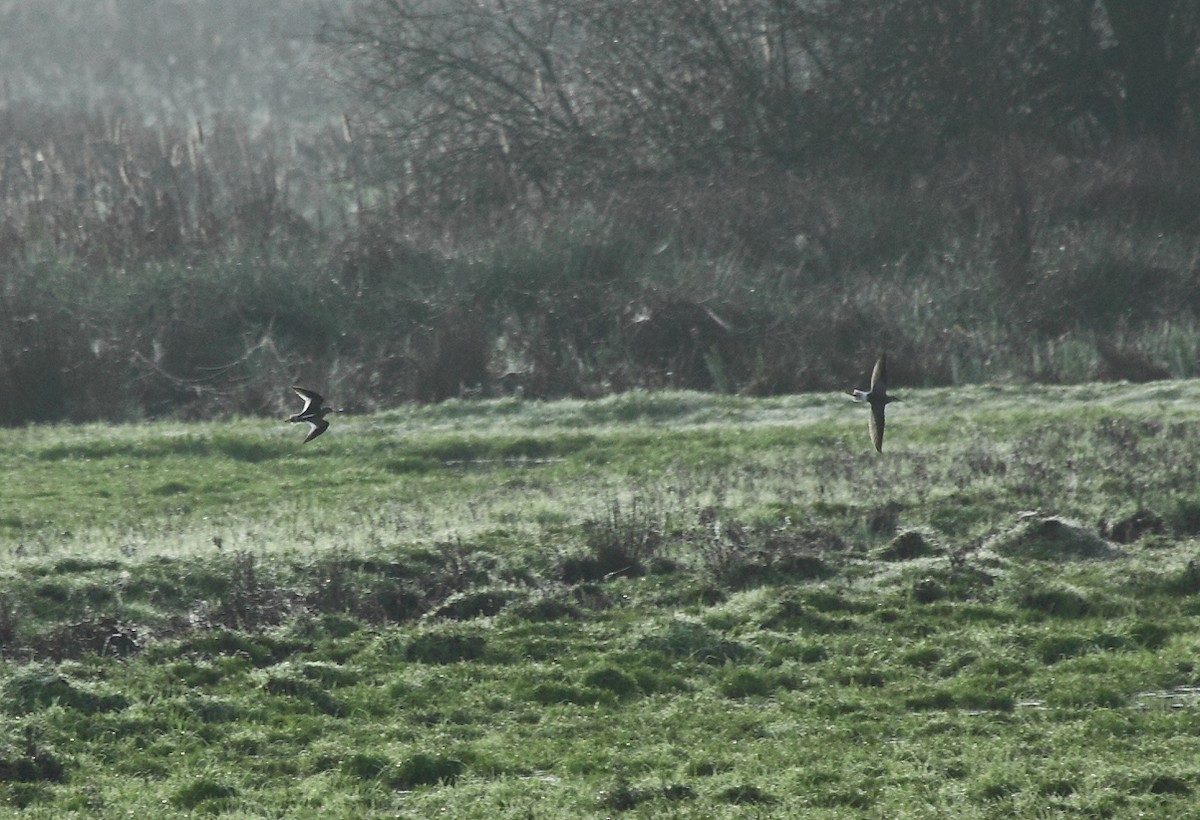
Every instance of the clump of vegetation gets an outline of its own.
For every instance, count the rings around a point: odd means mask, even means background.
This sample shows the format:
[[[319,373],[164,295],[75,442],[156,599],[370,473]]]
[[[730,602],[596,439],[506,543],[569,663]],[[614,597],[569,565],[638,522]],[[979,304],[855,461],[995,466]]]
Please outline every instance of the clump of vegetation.
[[[828,560],[846,552],[848,547],[844,539],[834,531],[818,528],[752,528],[741,523],[726,521],[715,529],[706,527],[691,536],[701,547],[703,564],[721,587],[741,588],[790,579],[800,581],[827,577],[831,572]]]
[[[665,541],[662,522],[653,511],[647,509],[636,500],[626,509],[619,503],[613,503],[604,518],[584,520],[582,528],[586,551],[583,555],[567,555],[560,562],[559,573],[564,582],[602,581],[619,576],[640,576],[659,564],[660,553]]]
[[[237,793],[237,789],[229,784],[210,778],[200,778],[180,787],[171,798],[171,804],[178,808],[189,810],[203,809],[207,812],[217,813],[230,807],[232,802]]]
[[[442,784],[452,786],[467,768],[461,761],[443,756],[419,752],[400,761],[388,778],[390,784],[396,789],[411,789],[421,786],[432,786]]]
[[[906,561],[936,553],[938,548],[932,543],[925,533],[917,530],[906,530],[895,537],[880,554],[881,559],[892,561]]]
[[[483,634],[453,630],[432,630],[415,634],[405,650],[405,656],[409,661],[433,664],[447,664],[480,659],[484,655],[487,645],[487,639]]]
[[[63,782],[67,779],[68,767],[60,757],[40,744],[33,729],[29,727],[20,741],[6,740],[0,747],[0,783],[9,783]]]
[[[1100,536],[1116,543],[1123,544],[1134,543],[1147,536],[1163,535],[1166,531],[1166,521],[1151,510],[1139,509],[1126,515],[1102,520],[1099,528]]]

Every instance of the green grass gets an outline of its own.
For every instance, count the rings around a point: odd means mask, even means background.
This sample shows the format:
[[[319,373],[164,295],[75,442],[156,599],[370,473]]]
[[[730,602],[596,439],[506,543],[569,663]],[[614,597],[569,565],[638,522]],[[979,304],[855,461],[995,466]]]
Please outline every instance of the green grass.
[[[0,640],[0,815],[311,817],[435,816],[830,817],[1190,816],[1200,784],[1198,492],[1200,382],[907,391],[891,409],[884,455],[870,451],[864,409],[835,394],[755,399],[682,393],[631,393],[598,401],[453,403],[336,418],[329,434],[305,446],[297,428],[266,421],[34,427],[0,432],[0,466],[9,477],[0,510]]]

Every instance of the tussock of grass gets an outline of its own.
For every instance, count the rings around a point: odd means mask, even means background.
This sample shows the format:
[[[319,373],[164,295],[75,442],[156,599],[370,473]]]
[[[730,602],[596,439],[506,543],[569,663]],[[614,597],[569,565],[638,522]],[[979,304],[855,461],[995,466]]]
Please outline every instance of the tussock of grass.
[[[1035,513],[1022,513],[1017,523],[1005,532],[997,535],[987,543],[987,547],[1004,556],[1064,560],[1106,558],[1114,555],[1114,548],[1097,535],[1078,525],[1067,522],[1059,518]]]
[[[879,555],[882,559],[892,561],[906,561],[936,553],[939,549],[931,541],[927,534],[914,530],[908,530],[897,535]]]

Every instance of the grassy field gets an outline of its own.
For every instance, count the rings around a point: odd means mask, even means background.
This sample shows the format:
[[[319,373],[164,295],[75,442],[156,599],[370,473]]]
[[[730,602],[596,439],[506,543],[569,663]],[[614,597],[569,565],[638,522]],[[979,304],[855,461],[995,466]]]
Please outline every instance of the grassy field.
[[[0,431],[0,466],[9,477],[0,506],[0,640],[0,816],[461,817],[831,817],[1194,816],[1200,799],[1200,547],[1200,381],[1132,385],[897,390],[883,456],[869,450],[865,409],[836,394],[755,399],[687,393],[629,393],[597,401],[451,403],[336,418],[328,434],[305,446],[299,428],[269,421],[33,427]]]

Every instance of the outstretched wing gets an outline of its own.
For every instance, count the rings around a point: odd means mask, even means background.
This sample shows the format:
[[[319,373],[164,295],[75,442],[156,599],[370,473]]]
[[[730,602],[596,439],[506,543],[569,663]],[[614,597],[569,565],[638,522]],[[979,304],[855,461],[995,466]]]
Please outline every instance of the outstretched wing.
[[[323,433],[329,427],[329,423],[323,419],[308,420],[310,427],[310,431],[303,443],[307,443]]]
[[[314,391],[296,386],[292,386],[293,391],[304,400],[305,404],[298,415],[303,415],[308,412],[311,407],[315,405],[318,409],[324,401],[322,396]]]
[[[873,369],[870,387],[870,393],[875,394],[886,393],[887,380],[886,371],[886,354],[881,354]]]
[[[869,424],[870,433],[873,445],[877,451],[881,453],[883,441],[885,424],[885,410],[884,403],[872,403]]]

